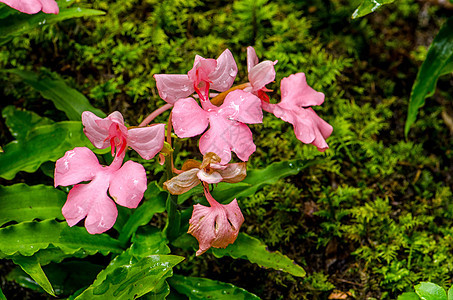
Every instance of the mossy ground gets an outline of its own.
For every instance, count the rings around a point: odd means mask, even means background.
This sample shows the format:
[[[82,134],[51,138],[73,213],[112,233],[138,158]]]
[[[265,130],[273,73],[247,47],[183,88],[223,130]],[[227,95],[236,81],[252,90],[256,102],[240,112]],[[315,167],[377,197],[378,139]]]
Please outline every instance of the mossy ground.
[[[310,85],[326,94],[325,104],[315,111],[333,126],[335,131],[328,140],[331,149],[322,154],[310,145],[304,145],[295,138],[292,126],[267,114],[263,124],[252,127],[257,150],[250,159],[248,168],[263,168],[272,162],[290,159],[316,159],[318,163],[296,175],[264,188],[255,195],[239,203],[246,220],[241,230],[264,241],[270,249],[284,252],[307,270],[307,278],[297,278],[277,271],[265,270],[247,262],[205,255],[196,259],[191,253],[185,264],[180,265],[178,272],[229,282],[255,293],[264,299],[325,299],[333,293],[344,292],[357,299],[375,298],[392,299],[418,282],[429,280],[445,287],[452,285],[453,261],[452,144],[451,134],[441,115],[453,113],[451,75],[439,79],[437,93],[427,101],[407,139],[403,132],[410,92],[418,69],[436,32],[450,11],[423,1],[401,0],[361,19],[351,20],[350,16],[359,3],[355,1],[277,1],[255,0],[226,1],[146,0],[120,0],[116,1],[76,1],[77,5],[105,10],[106,16],[66,21],[15,39],[0,51],[0,68],[21,68],[58,73],[73,87],[84,93],[94,105],[106,112],[120,110],[130,125],[136,125],[153,110],[164,104],[158,95],[153,77],[157,73],[185,73],[191,68],[195,54],[215,58],[226,48],[232,50],[239,67],[237,83],[246,81],[246,46],[254,46],[261,59],[278,60],[276,83],[269,86],[273,91],[271,101],[278,102],[280,79],[296,72],[305,72]],[[24,107],[56,120],[66,117],[32,90],[25,87],[12,75],[0,74],[2,103]],[[181,141],[180,158],[199,157],[196,139]],[[0,126],[2,145],[12,139],[3,121]],[[159,177],[161,169],[153,161],[149,178]],[[33,176],[23,174],[18,180],[34,181]],[[164,114],[156,120],[165,122],[169,114]]]

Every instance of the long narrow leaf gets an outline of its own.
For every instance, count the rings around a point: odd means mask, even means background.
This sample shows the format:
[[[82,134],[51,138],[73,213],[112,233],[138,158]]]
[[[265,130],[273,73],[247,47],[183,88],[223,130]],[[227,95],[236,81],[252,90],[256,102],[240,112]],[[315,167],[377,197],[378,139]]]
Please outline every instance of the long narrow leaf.
[[[26,222],[13,225],[0,229],[0,258],[7,258],[14,255],[19,254],[26,256],[32,255],[41,249],[45,249],[51,246],[57,247],[64,252],[73,253],[78,250],[83,249],[88,252],[95,253],[99,252],[103,254],[112,252],[117,253],[122,251],[118,241],[105,234],[93,235],[89,234],[84,227],[70,227],[65,223],[60,223],[53,220],[38,222]]]
[[[240,232],[237,239],[233,244],[229,245],[224,249],[215,248],[211,248],[207,251],[210,252],[219,258],[225,256],[229,256],[236,259],[239,258],[248,260],[253,263],[255,263],[262,267],[268,268],[272,268],[276,270],[283,271],[302,278],[306,273],[302,267],[298,265],[288,257],[277,251],[273,252],[269,251],[267,246],[257,239],[248,235]],[[184,234],[171,243],[175,246],[185,249],[198,249],[198,244],[195,238],[187,234]]]
[[[27,135],[33,128],[54,123],[53,121],[47,118],[42,117],[33,112],[19,109],[12,106],[6,106],[2,111],[2,115],[5,120],[5,122],[8,127],[10,131],[12,136],[19,140],[23,140]]]
[[[42,12],[32,15],[25,14],[11,15],[0,20],[0,45],[1,45],[7,42],[13,37],[30,31],[36,28],[39,28],[45,25],[53,24],[67,19],[90,16],[102,15],[106,13],[102,11],[77,7],[71,8],[61,8],[59,14],[46,14]]]
[[[443,25],[437,35],[434,39],[428,51],[427,57],[420,68],[413,86],[410,99],[407,118],[405,125],[405,136],[409,133],[411,125],[414,123],[417,117],[419,109],[425,104],[425,98],[432,96],[435,91],[438,78],[443,74],[449,73],[453,71],[453,65],[452,61],[453,53],[453,17],[451,17]]]
[[[167,192],[161,192],[157,187],[155,182],[151,182],[148,186],[148,188],[144,196],[144,203],[139,206],[129,218],[124,226],[120,232],[119,240],[122,244],[126,243],[139,226],[146,225],[156,213],[162,213],[165,209],[165,201],[167,197]]]
[[[173,275],[169,280],[170,285],[178,292],[187,296],[191,300],[216,299],[220,300],[224,299],[225,300],[233,299],[238,300],[259,300],[260,298],[253,294],[241,288],[235,286],[231,284],[213,280],[195,277],[189,277],[177,275]]]
[[[4,153],[0,153],[0,177],[10,180],[20,171],[33,172],[37,170],[42,163],[49,161],[55,161],[63,156],[65,152],[79,146],[84,146],[95,149],[86,137],[83,131],[82,123],[75,121],[66,121],[44,126],[37,127],[30,132],[24,140],[11,142],[4,147]],[[99,153],[107,152],[103,150],[95,152]]]
[[[54,79],[46,77],[42,77],[35,73],[34,72],[16,69],[7,70],[5,71],[17,75],[22,78],[24,82],[28,84],[41,93],[43,97],[53,102],[56,108],[64,112],[70,120],[77,121],[81,121],[81,115],[83,111],[90,111],[101,117],[105,117],[105,114],[100,110],[93,107],[85,96],[76,90],[69,87],[61,78]]]
[[[56,264],[52,264],[43,268],[44,272],[54,288],[55,294],[60,295],[70,295],[82,288],[89,286],[103,268],[102,266],[81,260],[69,261]],[[44,291],[42,287],[32,278],[20,268],[14,268],[7,276],[7,280],[15,282],[21,286],[35,291],[42,294]]]
[[[0,226],[8,222],[13,221],[18,222],[31,221],[35,219],[41,219],[41,220],[58,218],[63,219],[61,212],[61,208],[66,200],[67,194],[60,190],[56,189],[52,186],[38,185],[34,186],[30,186],[21,183],[10,186],[0,186]]]
[[[379,8],[384,5],[389,4],[394,2],[394,0],[363,0],[360,5],[354,12],[352,16],[352,19],[362,17],[377,10]]]
[[[167,278],[173,275],[172,268],[183,260],[183,257],[171,255],[154,255],[142,258],[136,261],[134,257],[129,256],[129,252],[125,252],[114,260],[111,263],[107,268],[100,273],[94,283],[75,299],[79,300],[86,299],[135,299],[148,293],[159,291]]]
[[[35,257],[31,256],[29,257],[19,257],[14,259],[14,263],[20,266],[23,270],[25,272],[37,283],[42,287],[45,291],[55,297],[55,293],[53,288],[41,266]]]
[[[6,298],[2,291],[1,286],[0,288],[0,300],[6,300]]]

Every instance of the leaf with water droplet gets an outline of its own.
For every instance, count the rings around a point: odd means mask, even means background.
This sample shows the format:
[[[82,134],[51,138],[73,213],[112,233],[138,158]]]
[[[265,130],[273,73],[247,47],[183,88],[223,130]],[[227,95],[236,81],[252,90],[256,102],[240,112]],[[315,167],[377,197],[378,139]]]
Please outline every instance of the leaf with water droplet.
[[[174,274],[168,281],[171,287],[180,293],[186,295],[191,300],[214,299],[223,300],[228,300],[232,299],[239,300],[257,300],[261,298],[241,288],[228,283],[203,278],[182,276]]]

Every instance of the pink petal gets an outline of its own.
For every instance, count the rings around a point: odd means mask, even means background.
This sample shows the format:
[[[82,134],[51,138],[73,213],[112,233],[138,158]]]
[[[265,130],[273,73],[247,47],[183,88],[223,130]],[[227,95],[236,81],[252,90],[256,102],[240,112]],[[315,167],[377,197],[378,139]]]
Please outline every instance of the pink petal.
[[[85,226],[87,230],[90,234],[99,234],[104,232],[112,228],[117,218],[118,212],[115,204],[109,197],[105,196],[106,197],[101,197],[95,202],[93,204],[89,212],[85,221]]]
[[[218,172],[214,172],[210,174],[205,171],[205,170],[202,169],[198,171],[197,175],[198,179],[204,182],[211,184],[215,184],[221,182],[223,178],[222,177]]]
[[[214,113],[210,113],[210,129],[200,138],[199,147],[202,154],[212,152],[218,155],[221,159],[221,164],[227,164],[231,159],[231,151],[235,152],[238,157],[243,161],[247,161],[249,157],[256,149],[256,147],[253,142],[252,133],[248,127],[244,124],[239,122],[228,120]]]
[[[38,0],[0,0],[0,2],[4,3],[9,6],[21,12],[29,14],[33,14],[37,13],[42,10],[42,5],[40,1]]]
[[[98,117],[93,113],[85,110],[82,114],[82,123],[84,126],[84,130],[83,128],[85,134],[94,146],[99,149],[103,149],[109,147],[110,143],[107,139],[109,135],[109,126],[101,126],[97,123],[103,119]]]
[[[197,174],[199,170],[198,168],[193,168],[182,173],[164,182],[164,186],[171,194],[175,195],[179,195],[184,193],[188,191],[199,184],[200,184],[200,180],[198,179]]]
[[[229,205],[222,205],[214,201],[214,205],[210,207],[203,206],[199,204],[195,205],[191,219],[189,221],[190,226],[188,232],[194,236],[199,241],[199,249],[196,253],[197,256],[202,254],[211,247],[220,248],[225,248],[236,240],[240,227],[243,223],[244,219],[235,199]]]
[[[96,156],[91,150],[85,147],[77,147],[72,150],[66,152],[64,156],[56,161],[56,165],[54,175],[54,181],[55,187],[60,186],[66,186],[76,184],[83,181],[87,181],[93,179],[97,173],[102,170],[102,166],[100,165]]]
[[[256,96],[250,93],[240,90],[236,90],[229,93],[226,97],[223,103],[218,111],[218,114],[223,116],[228,119],[250,124],[262,123],[263,115],[261,107],[261,100]]]
[[[215,70],[209,74],[209,79],[212,81],[211,88],[215,90],[222,92],[228,90],[232,85],[236,77],[238,70],[236,63],[232,54],[227,48],[217,59],[217,66]]]
[[[155,74],[154,77],[156,81],[157,87],[160,97],[168,103],[173,104],[179,99],[186,97],[194,93],[194,85],[193,81],[189,79],[188,75],[182,74],[172,74],[168,75],[164,74]]]
[[[165,124],[156,124],[149,127],[136,128],[128,130],[128,138],[127,140],[128,146],[132,147],[141,157],[148,160],[154,157],[162,148],[164,143],[165,133]]]
[[[274,66],[276,64],[273,62],[268,60],[260,63],[253,67],[249,72],[248,78],[253,88],[254,92],[258,91],[264,88],[266,84],[270,83],[275,80],[275,76],[276,74]]]
[[[293,110],[281,110],[286,113],[278,117],[290,123],[294,126],[295,136],[301,141],[308,144],[313,142],[316,136],[315,133],[315,125],[313,122],[306,109],[302,108],[296,108]]]
[[[131,161],[127,161],[120,169],[113,173],[110,179],[110,184],[109,193],[118,204],[129,208],[136,208],[143,197],[144,192],[147,188],[147,183],[146,172],[144,168],[141,164]]]
[[[282,98],[281,103],[285,105],[289,103],[293,105],[306,107],[316,105],[321,105],[324,101],[324,94],[316,91],[309,86],[306,81],[306,77],[304,73],[296,73],[298,74],[293,74],[286,78],[283,78],[281,82],[281,90]]]
[[[59,8],[57,3],[53,0],[40,0],[42,4],[42,11],[45,13],[59,14]]]
[[[325,121],[318,116],[313,109],[309,108],[308,107],[307,111],[315,126],[315,133],[316,137],[312,143],[314,145],[318,148],[319,151],[324,152],[328,147],[329,149],[328,145],[325,140],[326,139],[330,136],[333,131],[333,127]]]
[[[251,69],[260,62],[253,47],[249,46],[248,48],[247,46],[247,65],[248,73],[250,73]]]
[[[231,243],[233,243],[236,239],[239,232],[239,230],[244,221],[244,218],[242,213],[239,207],[236,199],[233,200],[233,201],[228,204],[222,206],[225,208],[227,217],[230,223],[231,228],[233,231],[234,238]]]
[[[202,81],[204,81],[208,82],[210,74],[216,69],[217,64],[216,60],[212,59],[207,59],[202,57],[198,55],[196,55],[194,62],[193,68],[188,72],[188,76],[189,78],[194,84],[196,87]]]
[[[117,215],[117,210],[115,205],[111,199],[107,196],[107,192],[109,176],[103,176],[104,174],[97,176],[90,184],[79,184],[74,186],[68,194],[68,199],[62,209],[62,213],[66,220],[69,226],[73,226],[87,216],[85,223],[88,232],[92,234],[101,233],[111,228],[115,222]]]
[[[194,99],[190,98],[184,98],[186,99],[181,99],[176,102],[172,111],[172,122],[176,135],[181,138],[192,137],[200,134],[207,128],[209,121],[208,117],[208,113],[201,108]]]

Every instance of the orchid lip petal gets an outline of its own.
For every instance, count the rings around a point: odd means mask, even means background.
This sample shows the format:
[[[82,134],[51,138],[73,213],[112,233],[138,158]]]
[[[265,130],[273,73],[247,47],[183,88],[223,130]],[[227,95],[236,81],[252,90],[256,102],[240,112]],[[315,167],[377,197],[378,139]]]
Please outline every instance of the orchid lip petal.
[[[196,253],[197,256],[202,254],[212,247],[217,248],[225,248],[230,244],[234,243],[238,235],[240,227],[244,221],[244,218],[235,198],[229,205],[223,205],[214,200],[205,189],[206,196],[209,200],[212,206],[208,207],[198,204],[194,205],[192,216],[189,222],[190,226],[189,227],[188,233],[194,236],[199,241],[199,249]]]

